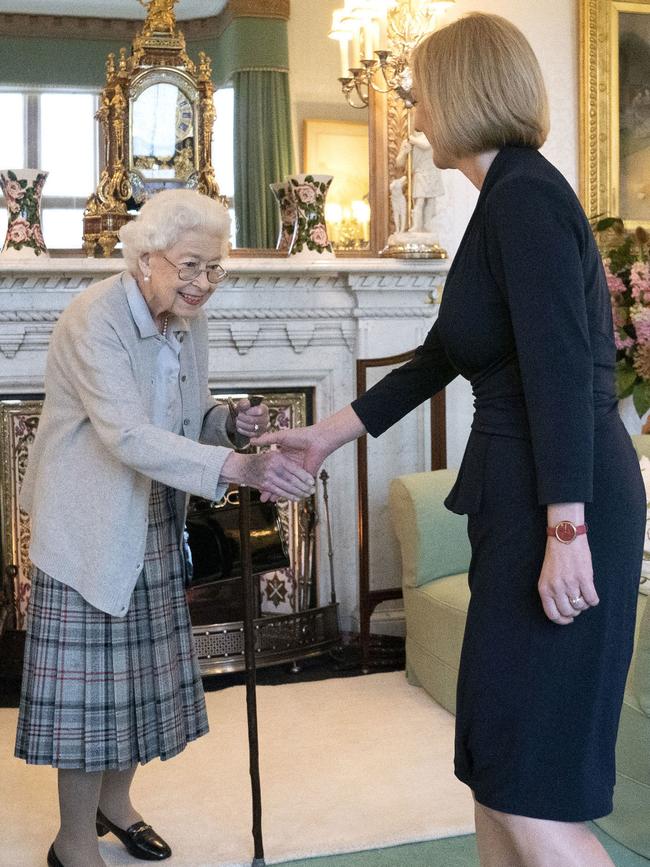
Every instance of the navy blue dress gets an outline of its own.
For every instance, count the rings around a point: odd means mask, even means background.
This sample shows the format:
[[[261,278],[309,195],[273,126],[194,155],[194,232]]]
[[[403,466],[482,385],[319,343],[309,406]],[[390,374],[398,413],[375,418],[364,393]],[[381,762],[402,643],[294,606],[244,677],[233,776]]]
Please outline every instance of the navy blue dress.
[[[413,361],[394,371],[352,404],[370,434],[377,436],[460,374],[471,382],[476,403],[472,429],[456,483],[445,503],[450,510],[467,516],[472,555],[469,576],[471,594],[458,683],[455,771],[481,804],[503,812],[559,821],[584,821],[611,813],[615,773],[614,750],[624,687],[631,656],[645,521],[645,495],[635,451],[618,415],[614,383],[615,350],[609,296],[601,261],[588,221],[572,189],[560,173],[535,149],[504,147],[488,170],[475,210],[448,275],[437,320]],[[544,614],[537,587],[546,547],[547,503],[584,502],[599,606],[582,614],[569,626],[554,625]]]

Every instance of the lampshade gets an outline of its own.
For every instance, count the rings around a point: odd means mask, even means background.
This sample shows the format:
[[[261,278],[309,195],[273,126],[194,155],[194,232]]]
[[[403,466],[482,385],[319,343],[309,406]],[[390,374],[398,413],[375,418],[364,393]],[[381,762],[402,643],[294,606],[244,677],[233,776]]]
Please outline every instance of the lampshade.
[[[345,9],[338,9],[333,11],[332,20],[332,27],[328,34],[329,38],[342,42],[350,40],[356,27],[350,19],[344,19]]]

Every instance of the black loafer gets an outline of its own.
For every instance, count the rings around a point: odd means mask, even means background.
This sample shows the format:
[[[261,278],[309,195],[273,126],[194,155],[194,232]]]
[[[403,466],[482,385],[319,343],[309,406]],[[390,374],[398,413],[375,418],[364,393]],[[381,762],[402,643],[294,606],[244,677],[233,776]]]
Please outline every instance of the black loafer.
[[[169,858],[173,852],[169,846],[149,825],[142,821],[135,823],[125,830],[120,829],[104,816],[102,812],[98,809],[96,824],[97,834],[102,837],[110,831],[122,842],[130,854],[134,857],[143,860],[157,861]],[[63,867],[55,863],[50,867]]]
[[[48,867],[64,867],[64,866],[57,856],[55,852],[53,843],[48,851],[47,860]]]

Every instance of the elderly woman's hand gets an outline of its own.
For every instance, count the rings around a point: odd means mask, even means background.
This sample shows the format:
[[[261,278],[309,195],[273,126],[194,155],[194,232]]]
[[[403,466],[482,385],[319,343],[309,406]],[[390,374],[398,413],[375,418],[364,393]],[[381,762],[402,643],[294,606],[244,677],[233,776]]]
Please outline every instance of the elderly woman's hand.
[[[236,417],[235,428],[237,433],[245,437],[249,438],[260,435],[266,432],[269,426],[269,408],[263,403],[256,405],[251,405],[250,401],[246,399],[238,400],[236,407]]]
[[[227,458],[222,467],[221,480],[253,487],[265,493],[265,499],[274,499],[284,498],[292,500],[299,500],[312,495],[315,490],[315,481],[313,476],[296,463],[277,451],[269,451],[258,454],[243,454],[234,452]]]

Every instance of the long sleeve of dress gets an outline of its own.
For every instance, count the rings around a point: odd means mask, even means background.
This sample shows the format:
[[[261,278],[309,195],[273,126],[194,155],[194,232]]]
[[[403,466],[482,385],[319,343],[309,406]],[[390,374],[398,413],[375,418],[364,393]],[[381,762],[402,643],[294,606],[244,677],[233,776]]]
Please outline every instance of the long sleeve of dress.
[[[545,181],[515,178],[497,185],[490,191],[487,202],[487,252],[490,268],[509,308],[531,437],[540,505],[564,502],[590,502],[592,498],[594,419],[593,394],[593,360],[590,342],[581,254],[584,226],[566,192]]]
[[[436,323],[435,322],[423,344],[416,349],[414,359],[389,373],[379,382],[352,403],[352,407],[370,434],[375,438],[380,435],[424,401],[432,397],[444,388],[457,376],[458,372],[448,359],[441,341]]]

